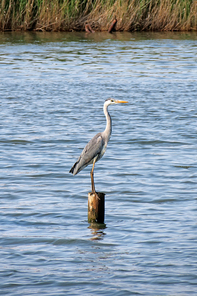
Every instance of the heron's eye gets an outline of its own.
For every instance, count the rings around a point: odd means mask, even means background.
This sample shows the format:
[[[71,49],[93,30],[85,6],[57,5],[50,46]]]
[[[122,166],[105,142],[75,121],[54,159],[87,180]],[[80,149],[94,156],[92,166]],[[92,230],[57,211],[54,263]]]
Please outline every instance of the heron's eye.
[[[113,98],[112,100],[111,98],[111,102],[114,102]]]

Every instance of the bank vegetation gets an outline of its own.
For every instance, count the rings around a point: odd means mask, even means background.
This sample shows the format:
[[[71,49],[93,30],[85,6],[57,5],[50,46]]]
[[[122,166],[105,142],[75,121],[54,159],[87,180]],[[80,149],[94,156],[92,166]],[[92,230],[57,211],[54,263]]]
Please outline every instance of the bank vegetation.
[[[26,30],[49,31],[80,31],[85,30],[87,24],[91,26],[92,30],[97,31],[104,31],[108,30],[111,23],[116,19],[117,21],[114,29],[118,31],[182,31],[197,30],[197,0],[119,0],[30,0],[0,0],[0,31],[13,30]]]

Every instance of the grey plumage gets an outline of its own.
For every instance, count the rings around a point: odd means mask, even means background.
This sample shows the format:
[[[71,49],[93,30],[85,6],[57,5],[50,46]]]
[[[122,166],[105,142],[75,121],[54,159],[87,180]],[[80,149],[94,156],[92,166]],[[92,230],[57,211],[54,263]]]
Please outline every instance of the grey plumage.
[[[115,100],[110,98],[105,101],[104,104],[103,108],[107,123],[106,122],[106,127],[104,131],[99,133],[93,137],[85,147],[82,152],[78,159],[69,172],[75,175],[85,168],[85,167],[90,164],[94,164],[93,165],[91,172],[92,188],[92,192],[95,192],[93,174],[95,162],[97,162],[104,154],[106,150],[108,142],[109,141],[112,130],[112,123],[111,118],[107,109],[109,105],[114,104],[123,103],[127,103],[127,101],[123,101]]]
[[[79,158],[75,164],[73,166],[70,171],[73,175],[75,175],[85,168],[87,165],[92,164],[95,157],[97,162],[101,157],[101,154],[102,148],[104,144],[104,140],[101,133],[96,134],[85,147],[82,152]]]

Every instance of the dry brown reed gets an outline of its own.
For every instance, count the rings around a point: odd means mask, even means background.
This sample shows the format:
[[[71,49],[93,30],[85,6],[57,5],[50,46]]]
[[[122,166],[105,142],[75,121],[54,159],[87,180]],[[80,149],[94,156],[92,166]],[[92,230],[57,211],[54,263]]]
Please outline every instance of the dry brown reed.
[[[0,30],[29,30],[52,31],[62,31],[85,30],[85,24],[90,24],[93,30],[107,31],[113,19],[117,18],[116,30],[121,31],[152,30],[150,31],[197,30],[197,0],[124,0],[53,0],[2,0],[0,4]]]

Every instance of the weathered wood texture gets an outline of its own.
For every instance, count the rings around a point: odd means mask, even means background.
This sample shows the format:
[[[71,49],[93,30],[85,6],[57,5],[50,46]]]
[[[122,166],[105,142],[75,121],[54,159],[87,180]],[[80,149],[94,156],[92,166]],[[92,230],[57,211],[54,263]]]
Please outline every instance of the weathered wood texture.
[[[104,223],[105,207],[105,194],[100,192],[94,192],[96,193],[91,192],[89,193],[88,194],[88,222],[93,222]]]

